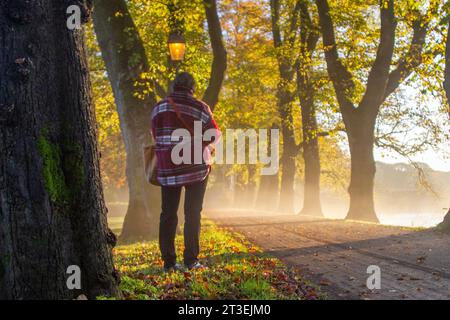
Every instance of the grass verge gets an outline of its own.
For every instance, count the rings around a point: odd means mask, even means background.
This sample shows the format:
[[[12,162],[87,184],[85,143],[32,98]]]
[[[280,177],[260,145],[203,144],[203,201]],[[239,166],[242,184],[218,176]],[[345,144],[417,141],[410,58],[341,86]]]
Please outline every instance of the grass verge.
[[[202,270],[168,273],[162,271],[162,263],[157,241],[139,243],[119,246],[114,249],[114,254],[116,266],[121,275],[121,286],[125,299],[254,299],[270,300],[274,299],[287,300],[308,300],[321,298],[315,287],[303,280],[298,272],[285,266],[281,261],[266,254],[262,253],[261,249],[247,242],[243,236],[218,228],[212,221],[204,221],[202,227],[200,260],[209,267]],[[182,257],[183,247],[182,238],[178,236],[176,240],[177,256]]]

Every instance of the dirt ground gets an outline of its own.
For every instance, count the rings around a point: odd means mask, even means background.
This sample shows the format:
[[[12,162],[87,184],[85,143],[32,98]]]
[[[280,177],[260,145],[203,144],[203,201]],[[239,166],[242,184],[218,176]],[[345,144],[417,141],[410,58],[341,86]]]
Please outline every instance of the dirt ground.
[[[254,243],[291,266],[301,269],[306,278],[319,285],[330,299],[450,299],[450,236],[439,233],[431,229],[423,230],[349,221],[321,219],[303,216],[276,216],[254,215],[242,216],[244,212],[214,212],[206,215],[222,226],[243,234]],[[366,269],[373,265],[379,267],[381,272],[381,289],[368,290],[366,283],[369,276]]]

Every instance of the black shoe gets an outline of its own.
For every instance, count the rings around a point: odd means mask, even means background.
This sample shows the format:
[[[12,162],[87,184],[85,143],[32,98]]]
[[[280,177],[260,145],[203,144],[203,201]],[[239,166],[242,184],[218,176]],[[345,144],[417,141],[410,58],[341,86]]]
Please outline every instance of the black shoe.
[[[164,266],[164,272],[168,273],[173,272],[183,271],[183,267],[179,264],[174,264],[176,265],[168,266]]]
[[[187,265],[187,268],[190,270],[195,270],[204,269],[207,267],[202,264],[199,262],[197,261],[191,264]]]

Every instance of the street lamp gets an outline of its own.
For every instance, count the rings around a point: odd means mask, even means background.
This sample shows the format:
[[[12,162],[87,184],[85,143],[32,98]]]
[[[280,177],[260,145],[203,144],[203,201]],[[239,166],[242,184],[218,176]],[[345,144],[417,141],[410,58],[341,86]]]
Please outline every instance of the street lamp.
[[[182,61],[184,58],[185,53],[186,49],[186,42],[182,34],[173,33],[169,36],[168,43],[171,59],[172,61],[177,62]]]

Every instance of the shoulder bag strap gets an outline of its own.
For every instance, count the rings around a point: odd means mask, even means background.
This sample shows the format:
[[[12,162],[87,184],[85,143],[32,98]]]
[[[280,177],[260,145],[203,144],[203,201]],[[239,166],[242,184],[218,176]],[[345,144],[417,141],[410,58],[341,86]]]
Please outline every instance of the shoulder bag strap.
[[[186,129],[193,135],[193,131],[192,129],[182,117],[178,107],[174,101],[173,98],[169,97],[168,99],[169,103],[174,110],[176,114],[178,119],[182,122]]]

